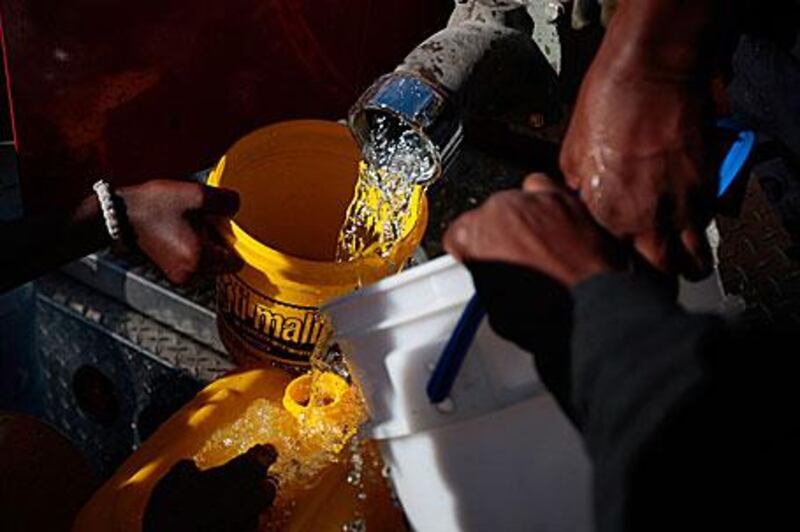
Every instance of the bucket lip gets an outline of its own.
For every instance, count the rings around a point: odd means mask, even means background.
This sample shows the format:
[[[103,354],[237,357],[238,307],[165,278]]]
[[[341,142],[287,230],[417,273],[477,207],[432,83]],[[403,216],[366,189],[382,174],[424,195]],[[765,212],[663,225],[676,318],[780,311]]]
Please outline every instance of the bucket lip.
[[[358,282],[371,283],[386,276],[391,267],[391,261],[371,257],[361,258],[346,262],[312,260],[281,252],[260,242],[232,219],[218,226],[226,239],[233,239],[236,251],[261,261],[287,266],[282,273],[286,278],[291,280],[295,271],[306,281],[310,278],[322,285],[337,284],[336,277],[330,275],[332,271]],[[278,122],[258,129],[237,140],[226,152],[210,174],[206,184],[210,186],[219,187],[226,157],[235,147],[252,136],[263,134],[267,131],[281,131],[293,129],[300,129],[311,126],[322,126],[332,133],[349,133],[346,125],[334,121],[311,119],[300,119]],[[416,224],[398,243],[395,250],[407,247],[409,241],[420,241],[427,228],[429,213],[427,197],[423,195],[420,202],[420,212]]]
[[[382,280],[358,291],[337,298],[322,306],[320,310],[326,313],[334,311],[338,308],[346,306],[359,299],[383,293],[387,293],[405,285],[415,283],[421,278],[428,277],[438,272],[450,269],[464,267],[453,256],[446,254],[442,256]]]
[[[366,327],[353,328],[349,329],[337,328],[335,332],[337,339],[344,338],[351,339],[359,337],[365,337],[379,333],[400,328],[416,322],[426,321],[433,317],[455,311],[462,312],[466,304],[469,300],[469,297],[452,301],[447,304],[437,308],[427,309],[412,316],[407,316],[396,318],[387,318],[370,324]],[[321,311],[325,312],[324,307]]]

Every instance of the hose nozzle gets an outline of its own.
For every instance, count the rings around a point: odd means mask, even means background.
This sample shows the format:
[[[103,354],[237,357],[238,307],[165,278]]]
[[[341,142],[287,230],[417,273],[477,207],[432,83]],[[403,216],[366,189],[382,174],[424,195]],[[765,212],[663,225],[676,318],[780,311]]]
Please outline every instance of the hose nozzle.
[[[444,89],[418,75],[408,72],[398,71],[379,78],[359,99],[349,113],[349,127],[360,147],[367,163],[375,164],[376,151],[370,147],[379,131],[391,143],[410,134],[419,136],[418,143],[425,148],[425,155],[432,163],[421,173],[413,178],[418,185],[430,184],[441,176],[458,153],[463,137],[463,128],[457,111]]]

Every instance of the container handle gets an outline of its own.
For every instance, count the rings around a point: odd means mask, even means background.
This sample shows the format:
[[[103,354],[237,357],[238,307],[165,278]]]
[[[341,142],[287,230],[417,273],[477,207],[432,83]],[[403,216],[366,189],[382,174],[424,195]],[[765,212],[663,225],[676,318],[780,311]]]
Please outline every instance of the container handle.
[[[438,404],[447,399],[481,322],[486,315],[486,310],[476,293],[468,302],[457,324],[455,329],[441,355],[426,388],[427,395],[431,403]]]

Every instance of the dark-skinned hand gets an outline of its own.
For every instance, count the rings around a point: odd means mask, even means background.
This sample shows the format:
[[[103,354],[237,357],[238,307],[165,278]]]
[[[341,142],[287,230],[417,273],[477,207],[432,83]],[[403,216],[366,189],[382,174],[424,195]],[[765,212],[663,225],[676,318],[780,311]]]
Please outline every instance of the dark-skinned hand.
[[[444,237],[444,248],[459,260],[466,262],[500,262],[524,267],[546,275],[565,286],[570,287],[596,274],[618,268],[620,263],[617,245],[594,221],[582,203],[543,174],[533,174],[526,179],[522,189],[505,191],[493,195],[480,207],[464,214],[452,223]]]
[[[238,255],[223,242],[213,227],[214,219],[233,216],[239,209],[239,196],[235,191],[211,187],[197,183],[166,180],[153,180],[140,185],[118,189],[117,193],[123,200],[134,242],[173,283],[186,283],[196,273],[217,273],[238,270],[243,263]]]
[[[268,476],[268,469],[274,462],[277,456],[273,446],[259,446],[252,448],[246,453],[218,467],[200,471],[193,460],[183,460],[177,463],[156,485],[151,495],[142,523],[142,532],[253,532],[258,529],[260,515],[272,505],[276,491],[276,482]]]
[[[691,278],[698,278],[708,273],[712,256],[703,230],[710,219],[715,173],[709,162],[706,141],[705,94],[693,84],[677,79],[648,79],[646,75],[633,72],[612,72],[599,61],[592,66],[583,83],[561,154],[561,168],[569,186],[576,190],[596,220],[616,237],[631,241],[637,251],[655,267],[665,272],[681,273]]]

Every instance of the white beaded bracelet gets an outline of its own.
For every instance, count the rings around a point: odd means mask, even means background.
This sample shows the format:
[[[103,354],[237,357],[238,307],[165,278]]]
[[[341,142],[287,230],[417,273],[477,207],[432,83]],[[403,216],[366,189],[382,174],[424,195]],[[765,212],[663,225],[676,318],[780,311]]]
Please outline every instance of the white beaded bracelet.
[[[93,189],[97,195],[104,218],[108,233],[112,239],[116,241],[120,239],[121,235],[120,224],[114,204],[110,186],[105,180],[99,180],[93,185]]]

